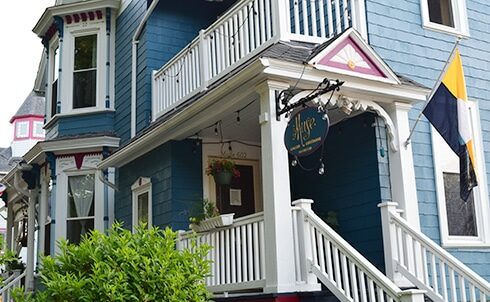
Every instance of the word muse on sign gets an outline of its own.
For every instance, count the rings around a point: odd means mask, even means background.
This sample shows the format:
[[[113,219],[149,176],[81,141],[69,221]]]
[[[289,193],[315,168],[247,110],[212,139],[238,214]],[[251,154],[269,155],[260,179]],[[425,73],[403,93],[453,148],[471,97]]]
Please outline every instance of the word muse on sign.
[[[286,129],[284,140],[286,148],[291,155],[300,157],[310,155],[322,146],[327,135],[329,127],[329,121],[326,115],[318,112],[316,108],[308,107],[293,115]]]

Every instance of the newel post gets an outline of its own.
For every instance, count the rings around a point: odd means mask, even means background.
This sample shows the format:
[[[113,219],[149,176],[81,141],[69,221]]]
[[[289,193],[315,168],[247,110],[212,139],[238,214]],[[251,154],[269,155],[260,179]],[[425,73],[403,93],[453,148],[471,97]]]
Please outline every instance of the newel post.
[[[395,202],[385,202],[377,205],[380,209],[381,213],[382,230],[383,238],[384,253],[385,265],[385,272],[387,277],[394,281],[396,268],[395,260],[398,259],[397,248],[396,242],[397,242],[395,225],[391,222],[391,213],[396,213],[397,208],[398,204]]]
[[[300,199],[292,202],[292,205],[300,208],[296,217],[297,221],[297,227],[298,233],[293,235],[298,242],[299,250],[299,254],[296,260],[300,262],[301,278],[305,283],[299,290],[308,291],[314,291],[321,290],[321,286],[318,282],[317,277],[311,272],[310,265],[313,259],[313,255],[311,237],[310,229],[306,220],[307,216],[307,211],[311,210],[311,206],[314,201],[310,199]]]
[[[409,289],[411,290],[406,290],[402,292],[400,297],[401,302],[424,302],[425,300],[424,295],[426,292],[425,290],[413,289]]]
[[[279,0],[272,0],[271,5],[273,22],[274,36],[275,40],[289,41],[289,35],[291,30],[290,19],[289,1]]]

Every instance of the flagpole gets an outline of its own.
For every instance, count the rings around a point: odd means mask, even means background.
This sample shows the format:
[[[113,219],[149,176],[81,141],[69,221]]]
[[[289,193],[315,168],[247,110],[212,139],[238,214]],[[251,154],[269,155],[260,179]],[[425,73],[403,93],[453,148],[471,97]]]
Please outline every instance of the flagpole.
[[[406,148],[410,143],[411,138],[413,135],[416,126],[421,118],[422,115],[429,102],[429,101],[435,92],[435,90],[439,85],[441,83],[444,76],[446,72],[446,70],[449,64],[452,60],[454,56],[456,50],[462,38],[461,36],[458,36],[450,55],[445,63],[444,67],[438,79],[435,83],[430,93],[427,97],[424,106],[421,110],[414,124],[411,129],[408,137],[404,144]]]

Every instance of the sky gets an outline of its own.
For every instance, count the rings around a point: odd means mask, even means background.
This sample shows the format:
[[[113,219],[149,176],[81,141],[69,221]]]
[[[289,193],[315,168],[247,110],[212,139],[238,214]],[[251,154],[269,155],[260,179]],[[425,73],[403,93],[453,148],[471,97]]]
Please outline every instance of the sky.
[[[0,121],[0,147],[8,147],[12,141],[13,135],[13,128],[9,121],[33,88],[38,67],[43,50],[41,40],[31,31],[44,11],[46,7],[53,5],[56,0],[0,0],[0,32],[2,39],[2,47],[0,47],[0,90],[1,94]]]

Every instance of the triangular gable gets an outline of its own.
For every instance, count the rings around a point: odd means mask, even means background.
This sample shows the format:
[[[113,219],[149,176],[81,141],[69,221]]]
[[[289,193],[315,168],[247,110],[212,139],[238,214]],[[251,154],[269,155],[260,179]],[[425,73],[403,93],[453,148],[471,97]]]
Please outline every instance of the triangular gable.
[[[394,72],[388,66],[354,29],[349,29],[333,40],[326,42],[324,48],[312,57],[308,64],[314,65],[318,69],[338,73],[390,83],[399,84],[400,82]]]

